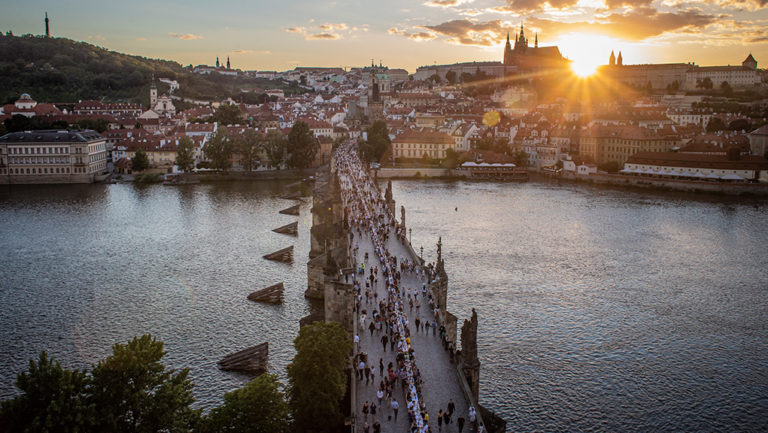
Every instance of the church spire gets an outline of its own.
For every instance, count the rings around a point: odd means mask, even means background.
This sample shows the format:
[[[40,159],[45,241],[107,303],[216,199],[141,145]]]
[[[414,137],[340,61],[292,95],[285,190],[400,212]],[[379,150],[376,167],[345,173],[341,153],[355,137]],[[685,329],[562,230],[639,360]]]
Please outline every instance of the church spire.
[[[507,37],[506,41],[508,45],[510,43],[509,32],[507,32]]]
[[[616,59],[614,53],[614,52],[612,49],[609,59],[609,66],[615,66]]]
[[[50,38],[49,19],[47,14],[47,10],[45,13],[45,34],[46,38]]]
[[[623,64],[623,60],[622,55],[620,50],[617,59],[617,66],[622,66]]]
[[[228,55],[227,60],[227,69],[230,69],[230,59]]]
[[[536,31],[535,36],[535,48],[538,48],[538,36]]]

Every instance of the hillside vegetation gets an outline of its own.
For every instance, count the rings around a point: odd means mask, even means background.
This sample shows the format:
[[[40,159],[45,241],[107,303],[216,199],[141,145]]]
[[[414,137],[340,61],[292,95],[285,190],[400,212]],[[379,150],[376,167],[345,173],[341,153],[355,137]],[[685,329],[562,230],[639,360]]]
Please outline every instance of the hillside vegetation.
[[[28,93],[39,102],[71,102],[88,99],[101,100],[105,102],[135,102],[147,105],[149,101],[148,92],[152,76],[177,80],[181,87],[173,95],[188,98],[210,100],[220,100],[228,96],[240,100],[243,90],[281,88],[289,93],[302,91],[296,85],[286,85],[283,81],[227,76],[218,74],[204,75],[195,74],[176,62],[123,54],[85,43],[63,38],[50,38],[28,35],[18,37],[10,34],[0,34],[0,104],[13,102],[22,93]],[[159,92],[167,92],[167,86],[157,81]]]

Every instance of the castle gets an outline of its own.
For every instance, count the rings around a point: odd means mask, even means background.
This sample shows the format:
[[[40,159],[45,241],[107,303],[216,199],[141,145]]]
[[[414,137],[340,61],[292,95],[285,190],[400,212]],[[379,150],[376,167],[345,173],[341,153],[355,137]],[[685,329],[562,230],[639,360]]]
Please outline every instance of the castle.
[[[519,71],[534,71],[548,69],[552,69],[567,68],[569,61],[563,57],[557,46],[539,47],[538,40],[538,33],[535,34],[534,46],[530,48],[528,39],[526,38],[523,25],[521,24],[519,34],[515,35],[514,49],[513,50],[508,32],[506,43],[504,48],[503,65],[508,66],[516,66]]]

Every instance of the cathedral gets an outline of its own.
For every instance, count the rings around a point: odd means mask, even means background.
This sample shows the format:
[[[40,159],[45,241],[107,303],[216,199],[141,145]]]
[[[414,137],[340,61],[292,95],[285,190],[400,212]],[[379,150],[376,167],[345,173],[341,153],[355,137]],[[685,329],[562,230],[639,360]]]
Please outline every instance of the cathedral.
[[[525,34],[523,25],[521,24],[519,34],[515,35],[514,49],[513,50],[508,32],[504,50],[503,65],[508,66],[516,66],[519,71],[532,71],[548,69],[552,69],[567,68],[569,61],[563,57],[557,46],[543,47],[539,47],[537,34],[535,34],[534,47],[529,46],[529,42]]]

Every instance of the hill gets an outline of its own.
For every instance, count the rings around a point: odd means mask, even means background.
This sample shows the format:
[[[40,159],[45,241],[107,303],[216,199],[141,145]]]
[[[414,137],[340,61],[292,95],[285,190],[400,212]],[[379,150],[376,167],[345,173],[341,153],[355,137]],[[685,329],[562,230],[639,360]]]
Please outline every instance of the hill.
[[[297,93],[303,91],[295,85],[289,85],[280,80],[272,80],[227,76],[218,74],[202,75],[192,73],[190,67],[184,67],[177,62],[123,54],[85,43],[63,38],[48,38],[30,35],[18,36],[0,34],[0,104],[11,103],[23,93],[30,93],[37,101],[54,102],[72,102],[88,99],[101,100],[105,102],[135,102],[148,105],[149,101],[148,91],[152,76],[177,80],[181,86],[173,95],[187,98],[207,100],[220,100],[227,97],[238,99],[245,95],[249,99],[258,96],[242,90],[281,88],[288,93]],[[157,82],[160,93],[168,91],[165,84]]]

